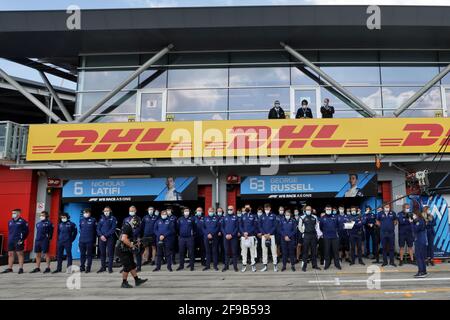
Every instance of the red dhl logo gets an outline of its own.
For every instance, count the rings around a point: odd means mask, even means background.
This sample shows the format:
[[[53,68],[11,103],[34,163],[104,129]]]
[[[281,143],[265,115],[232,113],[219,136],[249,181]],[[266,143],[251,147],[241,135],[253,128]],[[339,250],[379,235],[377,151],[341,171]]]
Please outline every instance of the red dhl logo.
[[[205,141],[205,149],[227,149],[232,150],[261,148],[265,145],[269,148],[279,149],[285,147],[289,149],[299,149],[309,146],[313,148],[369,148],[369,139],[332,139],[340,125],[287,125],[275,130],[267,126],[236,126],[229,129],[228,133],[232,139],[228,141]],[[124,129],[118,128],[109,130],[101,136],[96,130],[63,130],[56,136],[62,141],[56,146],[32,146],[32,154],[59,154],[91,152],[97,153],[112,152],[127,152],[131,150],[142,152],[152,152],[176,150],[190,150],[193,142],[176,142],[158,141],[166,128],[134,129]],[[380,138],[377,146],[386,147],[421,147],[434,145],[441,140],[439,145],[444,145],[450,130],[445,133],[442,124],[406,124],[402,130],[408,135],[404,138]]]

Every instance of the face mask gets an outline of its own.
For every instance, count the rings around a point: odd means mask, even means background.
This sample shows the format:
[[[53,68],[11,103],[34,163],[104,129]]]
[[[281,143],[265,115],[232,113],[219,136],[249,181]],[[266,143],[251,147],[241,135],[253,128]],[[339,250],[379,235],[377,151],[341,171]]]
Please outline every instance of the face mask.
[[[105,211],[104,214],[106,217],[109,217],[110,213],[109,211]]]
[[[168,216],[171,216],[172,215],[172,211],[170,210],[168,210],[166,211]]]
[[[208,212],[208,216],[212,217],[213,215],[214,217],[214,212]]]
[[[390,209],[389,211],[389,208],[384,208],[384,212],[387,213],[389,213]]]
[[[351,215],[355,215],[354,216],[358,213],[355,211],[351,211]]]
[[[84,218],[86,218],[86,219],[90,217],[90,214],[86,213],[83,214]]]
[[[161,217],[163,220],[167,219],[167,215],[165,214],[166,215],[161,215]]]
[[[40,219],[42,221],[43,221],[47,218],[44,216],[40,216],[39,220]]]
[[[370,209],[367,209],[366,212],[366,214],[369,214],[371,212]]]
[[[257,214],[258,216],[262,216],[263,212],[262,211],[258,211]]]
[[[155,212],[155,216],[159,216],[159,211],[157,209]]]
[[[134,211],[130,211],[129,214],[131,216],[135,216],[135,212]]]
[[[284,214],[284,210],[279,210],[279,214],[282,215]]]
[[[223,216],[223,212],[222,211],[218,211],[220,212],[217,212],[217,214],[219,217]]]
[[[416,218],[417,220],[417,215],[415,213],[413,216],[414,221]]]
[[[242,213],[237,213],[237,216],[240,217],[242,216]]]
[[[285,215],[286,220],[289,220],[290,219],[290,215]]]
[[[66,221],[67,223],[67,218],[62,218],[61,221],[65,223]]]
[[[344,214],[344,210],[343,209],[339,209],[339,212],[342,216]]]
[[[15,213],[13,213],[12,216],[13,219],[15,219],[19,216]]]
[[[326,212],[327,215],[329,215],[333,212],[331,210],[327,209]]]
[[[227,211],[229,215],[233,214],[233,210],[232,209],[228,209],[228,211]]]
[[[336,209],[335,211],[334,209],[332,212],[333,215],[336,215],[337,213]]]
[[[270,212],[269,208],[268,210],[267,208],[265,211],[266,214],[269,214]]]
[[[299,216],[299,212],[298,211],[294,211],[294,215],[297,216]]]
[[[189,217],[189,211],[185,211],[184,213],[184,217],[187,217],[185,218]]]
[[[153,215],[154,211],[153,209],[148,209],[148,213],[151,215]]]
[[[305,210],[306,215],[309,215],[307,216],[311,215],[311,211],[307,210],[306,212]]]
[[[405,208],[404,212],[407,213],[411,212],[410,211],[410,209],[409,208]]]

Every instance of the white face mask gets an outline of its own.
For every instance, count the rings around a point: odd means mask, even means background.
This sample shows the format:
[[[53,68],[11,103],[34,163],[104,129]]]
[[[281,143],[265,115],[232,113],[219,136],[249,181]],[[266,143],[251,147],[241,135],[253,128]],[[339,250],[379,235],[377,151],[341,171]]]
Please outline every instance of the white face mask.
[[[258,216],[262,216],[263,212],[262,211],[258,211],[257,214]]]
[[[410,211],[410,209],[409,208],[405,208],[404,212],[407,213],[411,212]]]
[[[106,217],[109,217],[110,213],[109,211],[105,211],[104,214]]]
[[[155,212],[155,216],[159,216],[159,211],[157,209]]]
[[[355,211],[351,211],[351,215],[356,215],[358,213]]]
[[[265,211],[266,214],[269,214],[270,212],[269,208],[268,210],[267,208]]]
[[[153,215],[154,211],[153,209],[148,209],[148,213],[151,215]]]
[[[86,219],[90,217],[90,214],[86,213],[83,214],[84,218],[86,218]]]
[[[233,214],[233,210],[232,209],[228,209],[228,211],[227,211],[229,215]]]
[[[299,212],[297,211],[295,211],[294,214],[295,216],[299,216]]]
[[[389,208],[384,208],[384,212],[387,213],[389,213],[390,209],[389,211]]]
[[[186,218],[189,217],[189,211],[185,211],[184,214],[185,219]]]
[[[167,219],[167,215],[161,215],[161,217],[163,220]]]
[[[47,218],[44,216],[40,216],[39,220],[40,218],[40,221],[43,221]]]
[[[210,211],[212,212],[208,212],[208,216],[212,217],[213,215],[214,217],[214,212]]]
[[[329,216],[332,212],[332,210],[328,209],[326,211],[327,216],[328,214]]]
[[[284,210],[279,210],[279,214],[282,215],[284,214]]]
[[[131,216],[135,216],[136,213],[134,211],[130,211],[129,214]]]
[[[16,213],[12,213],[12,218],[14,219],[18,218],[18,214]]]
[[[413,216],[414,221],[416,218],[417,220],[417,215],[415,213]]]
[[[289,220],[290,219],[290,215],[285,215],[286,220]]]
[[[311,211],[307,210],[306,212],[305,210],[306,215],[311,215]]]
[[[67,218],[62,218],[61,221],[65,223],[66,222],[68,221]]]
[[[222,211],[218,211],[217,214],[219,217],[223,216],[223,212]]]

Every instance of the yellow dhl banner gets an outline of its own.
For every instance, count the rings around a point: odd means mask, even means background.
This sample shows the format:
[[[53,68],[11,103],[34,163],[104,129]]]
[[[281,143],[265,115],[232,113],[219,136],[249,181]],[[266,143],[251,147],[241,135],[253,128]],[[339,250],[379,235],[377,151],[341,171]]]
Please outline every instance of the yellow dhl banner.
[[[212,121],[174,122],[148,122],[76,124],[30,125],[26,160],[33,161],[116,159],[206,157],[300,155],[383,154],[436,153],[445,143],[450,130],[450,119],[444,118],[366,118],[361,119],[315,119]],[[449,146],[445,152],[450,152]]]

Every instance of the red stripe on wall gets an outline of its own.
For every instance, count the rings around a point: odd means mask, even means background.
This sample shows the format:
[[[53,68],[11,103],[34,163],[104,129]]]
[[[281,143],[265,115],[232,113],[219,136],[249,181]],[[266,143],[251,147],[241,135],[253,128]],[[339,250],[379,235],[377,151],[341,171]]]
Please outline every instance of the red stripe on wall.
[[[51,241],[49,253],[51,257],[56,257],[57,235],[57,229],[59,220],[60,206],[61,208],[62,189],[58,188],[52,189],[50,208],[49,214],[50,216],[49,220],[53,223],[54,227],[54,231],[52,241]]]

